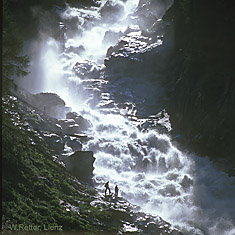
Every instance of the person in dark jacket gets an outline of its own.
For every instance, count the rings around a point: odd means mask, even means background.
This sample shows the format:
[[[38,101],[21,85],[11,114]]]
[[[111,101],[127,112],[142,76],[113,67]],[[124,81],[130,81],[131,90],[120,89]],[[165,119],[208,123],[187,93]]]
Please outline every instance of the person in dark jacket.
[[[105,184],[105,196],[107,192],[108,189],[109,192],[109,196],[111,193],[111,191],[109,187],[109,182],[108,180]]]
[[[115,187],[115,197],[118,197],[118,189],[119,191],[117,184]]]

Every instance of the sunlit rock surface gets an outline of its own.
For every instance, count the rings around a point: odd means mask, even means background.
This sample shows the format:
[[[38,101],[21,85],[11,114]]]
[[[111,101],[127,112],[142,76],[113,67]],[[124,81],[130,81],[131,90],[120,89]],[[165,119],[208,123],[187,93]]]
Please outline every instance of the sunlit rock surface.
[[[162,111],[155,115],[152,115],[150,116],[146,119],[140,119],[140,124],[137,126],[143,131],[148,130],[151,128],[155,128],[161,133],[166,133],[172,130],[171,124],[170,121],[170,117],[166,110],[162,110]]]
[[[25,124],[29,131],[35,130],[39,136],[43,139],[57,156],[59,158],[63,155],[70,155],[75,152],[82,149],[82,143],[86,142],[88,138],[83,132],[91,127],[91,123],[80,115],[76,113],[69,112],[70,108],[65,108],[64,114],[67,118],[62,119],[58,119],[49,115],[43,110],[44,105],[52,105],[55,101],[46,102],[45,100],[39,100],[39,104],[35,103],[35,99],[29,100],[29,96],[31,98],[35,96],[25,91],[22,91],[18,98],[18,108],[20,111],[20,115],[24,115]],[[59,103],[63,105],[62,107],[65,107],[65,104],[63,100],[57,96],[51,94],[53,98],[55,96]],[[55,116],[58,117],[58,109],[56,109]],[[46,92],[46,99],[48,94]],[[44,98],[44,94],[39,94],[42,95]]]
[[[87,61],[82,62],[78,62],[75,64],[73,68],[76,74],[81,78],[98,78],[100,75],[102,70],[101,66],[97,66],[96,64],[86,60]]]
[[[145,57],[148,52],[155,53],[154,49],[162,45],[162,38],[160,37],[154,40],[150,37],[143,36],[141,31],[138,25],[131,25],[126,31],[124,36],[121,37],[119,41],[114,47],[110,47],[107,52],[105,63],[107,70],[113,73],[125,73],[128,71],[132,71],[132,73],[138,73],[143,70],[144,66],[148,65],[149,62],[145,61]]]

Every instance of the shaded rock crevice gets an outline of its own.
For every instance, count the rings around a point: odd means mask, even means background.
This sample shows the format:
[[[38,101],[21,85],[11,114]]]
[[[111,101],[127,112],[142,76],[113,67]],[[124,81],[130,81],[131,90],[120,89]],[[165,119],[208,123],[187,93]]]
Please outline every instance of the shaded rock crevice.
[[[234,42],[234,35],[232,32],[235,25],[235,18],[233,13],[235,8],[233,1],[207,1],[209,2],[191,0],[187,2],[177,0],[164,16],[164,19],[173,24],[175,33],[175,45],[171,65],[177,65],[177,69],[172,70],[169,75],[172,79],[172,87],[169,93],[170,101],[167,108],[171,116],[171,121],[173,126],[183,137],[183,143],[188,147],[201,155],[207,155],[222,169],[234,176],[234,155],[235,127],[234,123],[235,117],[235,70],[233,64],[233,55],[235,51]]]

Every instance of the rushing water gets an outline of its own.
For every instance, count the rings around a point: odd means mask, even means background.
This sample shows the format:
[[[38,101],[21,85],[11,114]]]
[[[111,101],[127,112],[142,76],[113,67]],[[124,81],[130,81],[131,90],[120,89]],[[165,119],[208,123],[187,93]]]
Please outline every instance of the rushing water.
[[[90,70],[102,71],[104,67],[104,59],[109,47],[116,44],[117,40],[104,40],[105,33],[111,30],[115,32],[124,32],[130,23],[128,15],[134,11],[138,4],[138,0],[115,1],[117,6],[116,11],[111,14],[107,11],[102,13],[101,9],[105,2],[101,2],[101,6],[88,9],[67,8],[61,15],[63,21],[68,23],[72,19],[76,19],[76,30],[64,34],[64,45],[50,37],[38,44],[40,51],[35,58],[32,68],[37,68],[35,74],[40,70],[40,85],[37,91],[48,91],[57,93],[65,100],[67,105],[91,121],[93,127],[86,133],[93,137],[82,149],[87,150],[92,150],[96,159],[95,163],[94,178],[98,190],[104,190],[104,183],[109,180],[112,192],[115,185],[119,186],[121,196],[140,207],[142,211],[160,216],[178,228],[186,234],[209,234],[213,235],[230,234],[235,234],[235,206],[234,187],[231,179],[226,174],[215,169],[207,157],[200,158],[194,154],[184,153],[173,146],[170,137],[165,134],[161,134],[155,129],[140,130],[136,122],[129,120],[126,116],[129,111],[134,116],[136,111],[134,102],[136,93],[132,92],[131,88],[124,87],[122,82],[110,84],[109,80],[104,77],[102,72],[95,78],[90,78],[84,69],[84,76],[77,76],[74,72],[73,67],[78,62],[84,66],[91,65]],[[124,94],[131,109],[124,105],[120,105],[112,95],[115,88],[118,92],[125,90]],[[147,96],[160,89],[151,85],[146,85]],[[126,78],[125,84],[132,82],[131,78]]]

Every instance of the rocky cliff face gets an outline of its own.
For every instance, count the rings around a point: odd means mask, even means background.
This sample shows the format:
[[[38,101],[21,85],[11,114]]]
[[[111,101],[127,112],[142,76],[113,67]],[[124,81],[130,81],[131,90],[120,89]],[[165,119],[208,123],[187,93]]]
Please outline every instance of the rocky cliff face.
[[[173,83],[169,107],[173,128],[180,132],[186,140],[185,142],[195,151],[203,155],[208,155],[225,170],[234,176],[234,159],[235,127],[234,123],[235,117],[235,68],[233,65],[233,57],[235,50],[234,42],[235,38],[232,30],[235,26],[234,7],[234,1],[206,1],[196,0],[186,1],[176,0],[174,4],[168,11],[164,17],[165,20],[174,24],[175,36],[175,50],[172,59],[169,75],[173,79]]]

